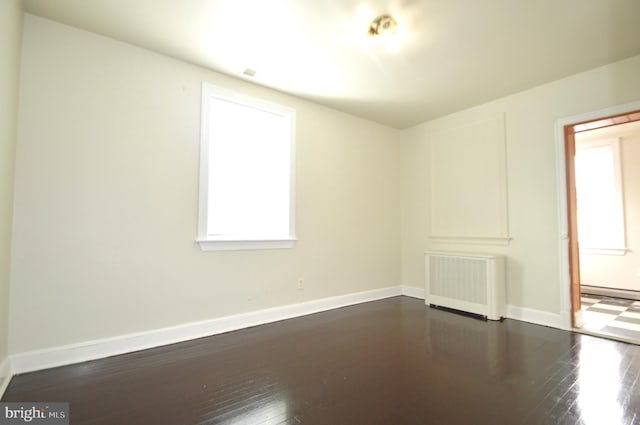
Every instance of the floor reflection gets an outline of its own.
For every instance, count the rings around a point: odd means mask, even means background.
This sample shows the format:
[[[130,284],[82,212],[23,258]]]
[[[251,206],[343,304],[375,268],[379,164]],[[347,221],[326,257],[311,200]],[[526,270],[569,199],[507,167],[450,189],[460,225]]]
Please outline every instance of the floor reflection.
[[[219,423],[226,425],[254,425],[258,424],[265,425],[272,425],[281,424],[286,421],[288,414],[288,407],[287,400],[283,398],[272,398],[270,399],[257,401],[244,406],[241,412],[239,412],[234,416]]]
[[[617,346],[613,345],[608,342],[595,339],[584,339],[581,345],[579,353],[578,376],[578,403],[581,413],[581,417],[584,425],[599,425],[603,424],[616,425],[626,425],[623,408],[620,401],[621,376],[620,372],[622,356]]]

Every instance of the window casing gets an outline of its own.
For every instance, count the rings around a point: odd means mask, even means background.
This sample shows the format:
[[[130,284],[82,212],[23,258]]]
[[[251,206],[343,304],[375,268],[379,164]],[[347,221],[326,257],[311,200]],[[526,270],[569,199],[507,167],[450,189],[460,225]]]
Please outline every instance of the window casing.
[[[276,249],[293,247],[296,241],[294,223],[295,113],[293,109],[246,96],[203,82],[202,95],[202,120],[201,131],[198,242],[203,251],[223,250]]]

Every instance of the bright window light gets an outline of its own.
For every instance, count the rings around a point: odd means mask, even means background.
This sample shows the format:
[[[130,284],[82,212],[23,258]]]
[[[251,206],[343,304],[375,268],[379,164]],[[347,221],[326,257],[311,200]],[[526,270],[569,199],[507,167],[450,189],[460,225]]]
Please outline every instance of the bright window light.
[[[292,109],[251,98],[204,83],[203,87],[200,180],[199,229],[198,242],[203,250],[265,249],[292,247],[295,240],[294,229],[293,197],[295,113]]]
[[[618,138],[601,141],[577,144],[575,160],[577,203],[578,237],[581,253],[614,254],[625,254],[625,234],[620,163],[619,142]]]

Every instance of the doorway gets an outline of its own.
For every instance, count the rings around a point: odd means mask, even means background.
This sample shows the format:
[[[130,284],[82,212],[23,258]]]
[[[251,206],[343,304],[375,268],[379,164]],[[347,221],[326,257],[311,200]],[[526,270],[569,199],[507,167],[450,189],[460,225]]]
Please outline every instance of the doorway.
[[[640,110],[634,109],[628,112],[571,122],[563,126],[566,180],[568,240],[568,253],[571,311],[571,328],[613,338],[629,340],[640,344],[640,269],[636,270],[640,263],[640,249],[627,249],[627,234],[640,233],[636,228],[640,229],[640,185],[631,162],[637,164],[640,157]],[[629,243],[636,245],[640,243],[633,238]],[[625,233],[625,228],[634,231]]]

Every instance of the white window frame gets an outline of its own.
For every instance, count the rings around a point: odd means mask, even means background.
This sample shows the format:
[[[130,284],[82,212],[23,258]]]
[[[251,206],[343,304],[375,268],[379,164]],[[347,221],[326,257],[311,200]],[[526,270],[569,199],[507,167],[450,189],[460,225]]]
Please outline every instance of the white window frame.
[[[287,107],[244,95],[240,93],[204,82],[202,86],[200,161],[199,189],[198,234],[197,242],[202,251],[256,250],[275,249],[285,249],[294,247],[296,242],[295,231],[295,126],[295,110]],[[228,101],[251,107],[265,112],[274,113],[290,119],[290,138],[289,225],[288,234],[264,236],[242,235],[214,235],[209,232],[208,214],[211,203],[209,196],[209,160],[210,142],[213,130],[209,121],[210,103],[211,99]]]
[[[582,151],[596,148],[609,147],[611,150],[613,163],[612,165],[614,176],[614,194],[613,206],[615,210],[615,214],[619,221],[618,234],[616,234],[616,244],[609,246],[580,246],[579,249],[580,254],[600,255],[625,255],[627,250],[626,245],[626,232],[624,212],[621,163],[620,148],[620,138],[609,138],[607,139],[595,140],[576,143],[576,153]],[[578,234],[581,230],[578,226]]]

